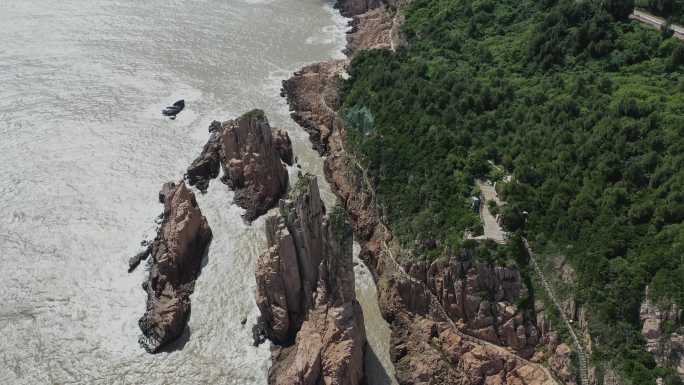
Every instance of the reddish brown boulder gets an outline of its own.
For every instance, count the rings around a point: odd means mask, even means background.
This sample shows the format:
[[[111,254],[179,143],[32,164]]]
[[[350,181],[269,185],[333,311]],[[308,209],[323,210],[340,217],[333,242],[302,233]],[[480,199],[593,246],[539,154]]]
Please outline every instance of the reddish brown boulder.
[[[246,210],[242,217],[247,221],[251,222],[274,206],[287,190],[288,182],[287,169],[283,163],[292,164],[293,160],[291,142],[286,131],[275,128],[271,128],[265,115],[262,110],[253,110],[238,118],[221,123],[213,122],[210,128],[210,138],[199,157],[193,161],[186,174],[190,185],[195,185],[202,191],[206,191],[210,180],[218,176],[219,165],[223,170],[222,181],[235,191],[234,202]]]
[[[138,321],[143,334],[139,339],[140,344],[149,352],[156,352],[166,344],[176,339],[183,333],[190,314],[190,296],[194,287],[194,282],[199,273],[202,259],[210,242],[212,234],[206,219],[202,214],[192,193],[181,180],[177,185],[173,183],[166,183],[159,195],[164,204],[163,220],[156,237],[151,246],[150,272],[143,286],[147,293],[147,308],[145,313]]]

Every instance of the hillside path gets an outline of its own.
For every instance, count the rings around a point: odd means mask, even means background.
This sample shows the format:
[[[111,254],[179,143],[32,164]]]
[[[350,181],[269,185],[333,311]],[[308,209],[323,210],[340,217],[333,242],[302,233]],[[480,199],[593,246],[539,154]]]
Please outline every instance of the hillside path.
[[[655,28],[659,29],[667,22],[661,18],[644,11],[635,9],[631,15],[630,14],[630,19],[632,19]],[[670,27],[674,33],[674,37],[684,41],[684,27],[675,24],[671,24]]]

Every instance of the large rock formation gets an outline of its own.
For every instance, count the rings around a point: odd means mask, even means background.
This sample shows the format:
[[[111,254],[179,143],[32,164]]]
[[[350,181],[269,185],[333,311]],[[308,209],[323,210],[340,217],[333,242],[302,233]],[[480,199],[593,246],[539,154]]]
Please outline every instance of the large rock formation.
[[[339,124],[336,113],[340,103],[338,90],[339,74],[344,71],[345,61],[339,60],[309,65],[298,71],[288,80],[283,81],[282,95],[287,97],[293,120],[306,130],[315,149],[322,155],[328,153],[328,143],[330,134],[335,130],[335,126]]]
[[[396,376],[400,384],[425,384],[438,385],[445,384],[479,385],[481,384],[550,385],[555,383],[549,373],[540,366],[525,360],[496,345],[485,343],[457,331],[445,316],[435,298],[424,285],[399,274],[387,274],[379,282],[380,307],[385,318],[391,323],[392,331],[391,357],[395,364]]]
[[[332,60],[306,66],[297,72],[289,79],[283,81],[282,95],[287,97],[293,119],[308,132],[314,149],[322,155],[330,153],[329,137],[339,123],[336,112],[340,105],[339,92],[340,77],[350,62],[346,60]],[[399,27],[403,22],[403,18],[396,8],[402,0],[348,0],[335,3],[342,14],[353,19],[350,22],[351,28],[347,35],[347,45],[344,52],[350,57],[363,49],[393,49],[402,44],[403,40],[399,33]]]
[[[644,302],[642,304],[640,311],[640,316],[642,323],[642,334],[646,340],[647,350],[653,354],[654,358],[659,365],[675,369],[679,375],[684,378],[684,315],[681,309],[675,304],[670,301],[665,301],[661,304],[654,303],[651,299],[647,288]]]
[[[464,251],[459,256],[448,260],[439,260],[432,263],[421,262],[408,264],[405,268],[410,275],[422,282],[435,294],[450,317],[470,334],[497,345],[510,347],[523,357],[531,358],[539,339],[539,333],[535,325],[534,312],[518,308],[517,303],[528,296],[527,289],[521,280],[520,272],[512,267],[504,267],[482,262],[477,262],[474,255],[475,251]]]
[[[156,352],[166,344],[176,339],[183,333],[190,314],[190,296],[194,287],[194,282],[199,273],[202,259],[212,238],[212,234],[206,219],[202,214],[197,203],[194,195],[181,180],[177,185],[170,182],[164,185],[160,193],[160,202],[164,204],[163,220],[150,249],[152,257],[148,277],[143,286],[147,294],[147,306],[145,314],[138,320],[142,332],[138,342],[149,352]]]
[[[288,188],[288,173],[282,162],[291,165],[293,160],[291,142],[286,131],[270,127],[267,119],[262,110],[253,110],[236,119],[220,123],[215,121],[209,126],[210,138],[199,157],[193,161],[186,174],[190,185],[197,186],[201,191],[206,191],[210,180],[218,176],[220,166],[223,170],[222,181],[235,191],[234,202],[246,210],[242,218],[250,222],[266,212],[275,205]]]
[[[262,332],[276,344],[273,354],[273,364],[269,373],[269,384],[295,385],[302,384],[328,384],[351,385],[360,384],[363,377],[363,359],[365,344],[365,332],[361,307],[356,299],[352,255],[352,232],[340,208],[327,215],[320,197],[316,177],[303,175],[287,199],[280,202],[280,214],[266,219],[266,230],[269,248],[257,261],[256,276],[257,286],[256,301],[261,313],[259,324]]]

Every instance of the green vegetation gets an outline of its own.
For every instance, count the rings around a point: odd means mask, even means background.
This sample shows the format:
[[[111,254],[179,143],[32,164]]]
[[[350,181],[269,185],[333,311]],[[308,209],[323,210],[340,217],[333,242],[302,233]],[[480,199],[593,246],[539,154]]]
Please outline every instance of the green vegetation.
[[[243,114],[239,119],[242,120],[265,120],[267,119],[265,114],[263,110],[257,109],[253,109]]]
[[[343,207],[339,205],[334,205],[328,216],[329,220],[329,225],[337,241],[342,245],[346,244],[351,247],[353,236],[352,228],[347,218],[347,214]]]
[[[625,18],[632,4],[624,1],[580,2],[572,0],[415,0],[407,10],[404,29],[410,45],[396,53],[377,51],[361,53],[353,62],[344,90],[345,116],[349,131],[348,146],[367,168],[392,229],[407,248],[434,238],[446,247],[446,254],[463,247],[463,230],[477,227],[479,220],[469,204],[475,177],[493,175],[491,160],[513,175],[513,181],[498,186],[508,204],[500,208],[507,228],[563,246],[578,276],[576,299],[591,308],[595,362],[610,361],[631,384],[655,383],[654,376],[666,374],[643,349],[638,313],[646,285],[650,285],[654,296],[684,305],[684,66],[684,48],[680,42]],[[527,223],[521,212],[529,212]]]

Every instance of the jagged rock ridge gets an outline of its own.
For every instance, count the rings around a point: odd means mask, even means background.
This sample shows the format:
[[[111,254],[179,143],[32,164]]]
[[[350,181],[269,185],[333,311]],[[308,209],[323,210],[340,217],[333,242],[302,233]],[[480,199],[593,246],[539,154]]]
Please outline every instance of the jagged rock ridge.
[[[527,287],[523,284],[519,271],[514,268],[479,262],[465,249],[460,256],[447,260],[439,260],[432,263],[411,263],[406,266],[406,271],[412,276],[425,284],[439,299],[450,318],[460,324],[473,335],[501,346],[509,346],[522,356],[528,358],[532,357],[536,346],[539,341],[539,332],[534,324],[533,314],[527,314],[515,304],[522,298],[527,297]]]
[[[352,255],[352,231],[340,208],[327,215],[320,197],[316,178],[310,175],[302,175],[288,198],[280,202],[280,214],[266,219],[268,250],[258,258],[256,272],[257,289],[256,301],[261,313],[257,328],[276,344],[273,353],[273,364],[269,372],[269,384],[286,385],[309,385],[326,384],[355,385],[361,383],[363,376],[363,361],[365,345],[365,331],[361,307],[356,299]]]
[[[139,319],[139,325],[142,331],[139,342],[147,351],[153,353],[176,339],[183,333],[190,315],[190,295],[194,288],[194,283],[200,271],[201,263],[212,237],[212,233],[206,219],[202,214],[197,203],[194,195],[181,180],[177,185],[171,182],[165,183],[159,195],[160,203],[164,203],[164,211],[162,215],[162,223],[154,240],[149,249],[151,256],[149,274],[142,286],[147,293],[146,313]]]
[[[496,384],[521,385],[550,385],[555,383],[541,367],[510,353],[504,349],[493,344],[485,344],[457,332],[439,309],[438,305],[431,299],[431,294],[424,285],[396,274],[387,274],[380,278],[379,287],[380,307],[386,320],[391,323],[392,333],[390,353],[396,369],[396,376],[400,384],[435,384],[492,385]]]
[[[282,162],[292,166],[293,159],[291,141],[286,131],[276,128],[271,128],[265,115],[262,110],[253,110],[236,119],[221,123],[216,121],[212,122],[209,128],[210,137],[202,152],[192,163],[186,173],[189,184],[203,191],[207,190],[210,180],[219,176],[219,168],[223,170],[222,181],[235,191],[234,202],[246,210],[243,217],[246,221],[251,222],[277,204],[281,196],[287,191],[288,181],[287,169]]]

